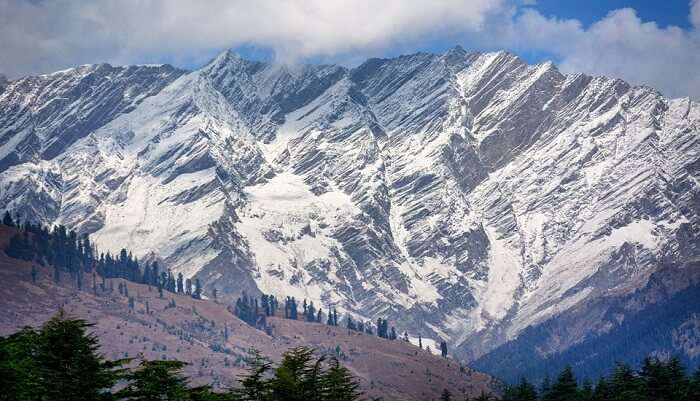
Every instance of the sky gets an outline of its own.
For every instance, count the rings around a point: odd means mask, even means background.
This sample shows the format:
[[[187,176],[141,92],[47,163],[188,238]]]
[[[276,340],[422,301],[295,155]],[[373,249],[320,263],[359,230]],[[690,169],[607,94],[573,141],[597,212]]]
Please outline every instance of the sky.
[[[337,63],[351,67],[370,57],[389,57],[421,51],[440,53],[458,44],[469,51],[509,50],[531,64],[551,60],[565,73],[578,72],[624,79],[633,84],[648,85],[671,97],[689,97],[700,100],[700,0],[382,0],[93,0],[0,0],[0,72],[12,79],[26,75],[50,72],[81,64],[107,62],[115,65],[155,63],[168,63],[188,69],[196,68],[223,50],[231,48],[245,57],[287,64],[310,63]]]

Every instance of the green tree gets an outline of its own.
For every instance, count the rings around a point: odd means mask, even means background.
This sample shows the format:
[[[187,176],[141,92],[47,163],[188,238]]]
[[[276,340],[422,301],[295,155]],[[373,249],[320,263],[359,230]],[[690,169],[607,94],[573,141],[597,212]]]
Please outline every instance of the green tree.
[[[578,388],[576,379],[570,366],[566,366],[562,372],[558,377],[556,382],[552,385],[549,397],[548,399],[552,401],[567,401],[576,400],[578,395]]]
[[[580,391],[579,390],[578,399],[580,401],[591,401],[593,397],[593,388],[592,384],[590,380],[586,379],[584,382],[582,387]]]
[[[149,361],[145,360],[140,363],[139,368],[131,372],[127,375],[128,385],[117,393],[117,396],[124,400],[145,401],[167,400],[168,401],[186,401],[191,400],[190,396],[190,392],[187,387],[187,379],[180,375],[179,372],[186,364],[180,361]]]
[[[442,391],[440,398],[440,401],[452,401],[452,395],[450,391],[446,388]]]
[[[14,222],[9,212],[10,211],[5,211],[3,218],[2,224],[3,224],[7,226],[14,226]]]
[[[98,341],[94,334],[87,332],[93,325],[81,319],[71,319],[64,312],[60,312],[43,325],[38,338],[38,348],[36,354],[36,361],[38,378],[37,382],[46,400],[56,401],[83,400],[101,400],[106,398],[106,393],[122,375],[123,370],[117,368],[126,361],[106,361],[98,353]]]
[[[236,392],[242,401],[265,401],[272,400],[270,384],[267,376],[271,369],[272,365],[268,358],[264,357],[256,350],[251,350],[251,356],[247,359],[248,367],[248,373],[240,380],[241,388]]]
[[[0,337],[0,390],[0,400],[4,401],[17,400],[39,400],[41,393],[41,389],[38,385],[38,369],[35,358],[38,347],[40,334],[32,328],[26,328],[6,338]]]
[[[666,362],[660,360],[656,358],[646,357],[640,370],[640,378],[644,386],[644,392],[649,400],[657,401],[679,401],[687,399],[689,382],[686,376],[685,368],[683,367],[678,358],[673,358]]]
[[[535,386],[524,378],[523,377],[518,385],[510,386],[507,387],[502,398],[502,401],[537,401],[538,397],[537,390]]]
[[[350,401],[359,400],[362,394],[359,390],[359,385],[347,368],[343,367],[339,362],[337,358],[331,358],[329,362],[329,368],[323,375],[321,382],[322,390],[322,400],[327,401]]]
[[[274,400],[285,401],[313,401],[318,400],[317,391],[320,385],[319,381],[320,377],[312,374],[313,350],[307,347],[295,347],[285,353],[279,367],[275,371],[272,381],[272,392]]]
[[[605,377],[601,377],[595,387],[592,398],[593,401],[606,401],[612,399],[612,390],[610,384]]]
[[[635,373],[635,372],[626,365],[622,364],[618,364],[615,369],[609,381],[610,385],[609,389],[610,397],[607,401],[619,401],[644,400],[644,387],[642,381]]]
[[[691,400],[700,400],[700,368],[698,368],[693,375],[690,381],[689,385],[688,398]]]

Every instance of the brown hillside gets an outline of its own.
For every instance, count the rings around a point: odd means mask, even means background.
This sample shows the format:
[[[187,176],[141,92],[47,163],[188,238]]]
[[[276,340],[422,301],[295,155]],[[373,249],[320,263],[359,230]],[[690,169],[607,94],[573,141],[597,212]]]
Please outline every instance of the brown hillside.
[[[99,336],[103,354],[108,358],[135,357],[142,355],[150,359],[177,359],[190,363],[185,372],[197,383],[212,383],[218,387],[235,386],[238,376],[244,372],[244,361],[250,349],[255,348],[277,362],[283,352],[291,347],[305,345],[313,347],[320,353],[336,354],[359,378],[368,398],[380,397],[386,400],[436,400],[445,387],[455,394],[477,395],[482,391],[493,391],[498,385],[488,375],[462,367],[453,360],[440,358],[402,341],[391,341],[337,327],[278,318],[269,319],[272,329],[271,337],[249,326],[229,312],[226,305],[206,300],[195,300],[188,296],[165,292],[161,299],[156,289],[118,279],[106,280],[106,291],[98,289],[102,279],[96,275],[98,290],[93,291],[93,274],[82,275],[82,290],[77,290],[77,280],[64,272],[59,283],[54,282],[51,269],[34,264],[38,272],[37,282],[33,283],[31,277],[32,263],[9,258],[4,252],[7,242],[16,230],[0,224],[0,335],[7,335],[24,326],[38,326],[62,307],[71,314],[95,323],[94,332]],[[129,295],[135,298],[134,310],[130,310],[128,298],[117,291],[120,282],[126,283]],[[174,300],[176,307],[167,307]]]

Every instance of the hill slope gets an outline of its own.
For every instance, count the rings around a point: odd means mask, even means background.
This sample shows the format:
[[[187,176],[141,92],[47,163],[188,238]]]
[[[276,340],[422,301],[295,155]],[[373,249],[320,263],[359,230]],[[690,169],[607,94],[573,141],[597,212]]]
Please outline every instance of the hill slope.
[[[103,280],[97,276],[97,290],[92,289],[92,275],[85,275],[82,290],[77,290],[77,280],[64,273],[58,284],[54,281],[52,269],[34,265],[38,272],[36,284],[31,279],[32,263],[12,259],[0,251],[0,279],[4,285],[0,288],[0,335],[7,335],[24,326],[37,326],[62,308],[71,314],[95,323],[94,331],[99,337],[102,353],[108,358],[134,357],[141,355],[150,359],[177,359],[190,363],[184,371],[197,383],[212,383],[216,386],[227,387],[235,385],[240,374],[244,373],[245,361],[249,350],[254,348],[278,362],[284,350],[297,346],[312,346],[320,353],[334,353],[360,380],[362,388],[368,396],[394,400],[418,400],[437,399],[445,387],[455,394],[477,395],[482,391],[497,391],[498,386],[489,376],[464,367],[453,360],[440,358],[403,341],[391,341],[341,328],[271,317],[268,321],[272,328],[272,336],[247,325],[232,314],[226,305],[167,292],[160,298],[157,289],[119,279],[105,279],[105,292],[100,287]],[[0,250],[5,248],[9,236],[16,233],[15,229],[0,225]],[[127,286],[128,295],[134,298],[134,308],[130,308],[128,298],[117,289],[124,282]]]

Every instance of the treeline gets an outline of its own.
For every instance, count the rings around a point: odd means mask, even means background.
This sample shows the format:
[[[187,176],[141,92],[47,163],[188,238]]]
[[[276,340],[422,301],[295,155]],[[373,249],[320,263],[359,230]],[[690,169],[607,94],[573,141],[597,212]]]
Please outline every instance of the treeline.
[[[142,284],[157,287],[160,293],[164,291],[189,295],[196,299],[201,299],[202,289],[199,279],[192,280],[188,279],[184,280],[181,272],[176,278],[170,270],[161,269],[156,261],[141,264],[128,250],[122,248],[118,255],[99,253],[87,235],[78,236],[75,231],[69,231],[63,226],[57,226],[52,230],[44,226],[27,222],[21,223],[18,219],[14,219],[6,211],[3,218],[3,225],[19,228],[20,233],[11,238],[5,251],[8,256],[27,261],[33,261],[43,266],[52,266],[54,270],[54,281],[60,281],[64,273],[68,273],[81,290],[83,283],[83,274],[95,272],[105,278],[119,278]],[[31,275],[35,278],[36,272]]]
[[[536,326],[527,328],[517,339],[503,345],[472,363],[472,367],[494,375],[507,381],[516,381],[523,375],[533,382],[540,382],[549,374],[562,371],[567,364],[571,364],[577,377],[596,379],[601,376],[610,374],[613,367],[610,361],[618,361],[636,367],[648,355],[657,351],[672,352],[676,349],[682,363],[691,368],[699,367],[697,358],[693,359],[689,357],[688,353],[677,350],[674,344],[674,333],[700,310],[700,286],[693,285],[659,302],[648,305],[636,314],[631,315],[623,307],[634,300],[626,297],[619,301],[620,306],[612,307],[602,319],[614,323],[618,314],[625,315],[625,319],[606,332],[588,339],[565,350],[543,357],[538,351],[548,339],[565,329],[565,325],[554,319]]]
[[[201,299],[203,290],[199,280],[184,279],[182,272],[176,276],[168,269],[161,269],[157,261],[142,263],[126,249],[122,248],[119,254],[100,253],[87,235],[78,236],[75,231],[69,231],[63,226],[57,226],[52,229],[29,222],[20,223],[19,218],[13,219],[9,212],[5,212],[2,224],[20,229],[20,233],[11,238],[5,252],[11,257],[53,267],[53,278],[58,283],[67,272],[78,288],[83,289],[84,273],[98,273],[102,278],[102,283],[98,285],[93,275],[92,282],[93,289],[96,293],[99,285],[102,291],[106,291],[104,278],[118,278],[141,284],[157,287],[162,297],[164,291],[188,295],[196,299]],[[271,295],[264,294],[258,299],[244,293],[237,300],[232,311],[236,316],[250,325],[271,334],[271,330],[267,323],[267,317],[275,316],[281,308],[278,299]],[[284,318],[339,326],[339,318],[335,308],[328,307],[328,311],[325,315],[321,307],[317,308],[312,301],[303,300],[300,308],[295,297],[285,297],[284,302]],[[356,321],[349,314],[345,320],[348,329],[392,340],[398,339],[394,326],[390,327],[387,319],[378,318],[377,323]],[[120,284],[119,292],[128,296],[126,285]],[[32,270],[32,279],[36,280],[37,271]],[[211,294],[216,301],[217,295],[215,288]],[[404,340],[408,341],[406,332]]]
[[[235,303],[234,314],[243,321],[256,328],[270,332],[270,328],[267,324],[267,317],[275,316],[280,308],[279,301],[273,295],[262,294],[259,299],[249,295],[244,291]],[[336,308],[328,307],[328,311],[325,315],[321,307],[317,309],[312,301],[303,300],[300,311],[296,298],[287,296],[284,301],[284,319],[301,320],[308,322],[324,324],[331,326],[340,326]],[[345,319],[347,329],[365,333],[391,340],[398,340],[397,332],[394,327],[390,327],[387,319],[378,318],[376,326],[369,322],[356,321],[348,314]],[[443,356],[447,355],[447,344],[442,341]],[[404,332],[404,340],[408,342],[408,335]]]
[[[313,350],[302,347],[289,350],[276,368],[267,358],[254,351],[250,359],[248,373],[241,378],[238,387],[215,393],[209,385],[192,387],[180,371],[186,364],[180,361],[164,360],[142,360],[134,367],[137,361],[132,359],[106,360],[98,353],[98,338],[88,332],[92,325],[83,320],[71,318],[61,312],[38,329],[27,328],[7,337],[0,338],[0,400],[47,401],[114,401],[119,400],[146,401],[157,400],[180,401],[276,401],[298,400],[319,401],[351,401],[360,399],[361,394],[356,379],[335,358],[315,357]]]
[[[501,401],[695,401],[700,400],[700,368],[691,375],[677,357],[664,360],[656,358],[646,357],[640,369],[636,371],[624,364],[618,364],[610,375],[600,378],[598,382],[594,384],[589,381],[585,381],[580,385],[570,367],[566,367],[553,383],[546,378],[538,388],[523,378],[518,385],[508,386]]]

